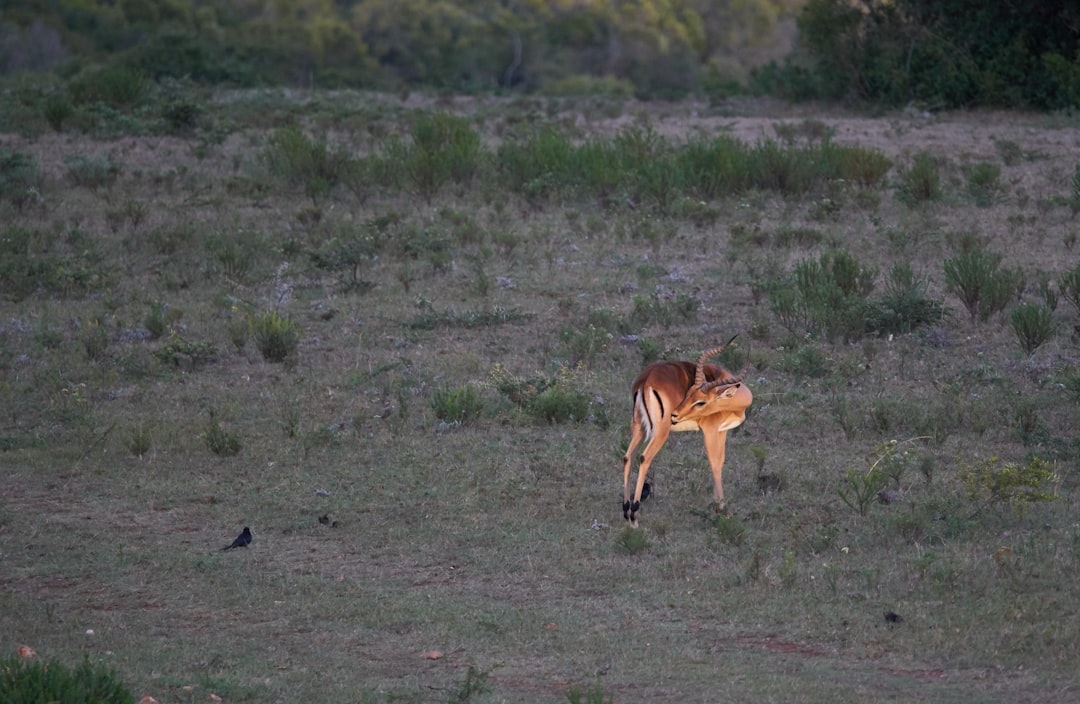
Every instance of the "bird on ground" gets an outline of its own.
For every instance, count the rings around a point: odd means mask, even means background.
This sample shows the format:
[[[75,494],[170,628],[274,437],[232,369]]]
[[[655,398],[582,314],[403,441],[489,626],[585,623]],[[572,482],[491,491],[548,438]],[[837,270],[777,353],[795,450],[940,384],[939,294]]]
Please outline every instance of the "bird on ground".
[[[229,546],[222,548],[223,551],[239,547],[247,547],[252,541],[253,536],[249,528],[245,527],[242,531]]]

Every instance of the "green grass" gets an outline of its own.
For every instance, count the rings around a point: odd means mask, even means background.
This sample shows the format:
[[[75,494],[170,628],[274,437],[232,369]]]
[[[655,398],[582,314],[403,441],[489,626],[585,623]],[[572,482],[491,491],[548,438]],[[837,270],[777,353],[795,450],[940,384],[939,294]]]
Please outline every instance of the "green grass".
[[[49,662],[104,662],[133,694],[165,701],[318,702],[1050,701],[1080,688],[1074,660],[1080,637],[1069,619],[1080,596],[1080,536],[1074,510],[1080,459],[1076,279],[1067,207],[1020,206],[1017,198],[921,198],[913,209],[888,166],[931,149],[942,165],[966,158],[882,118],[896,143],[860,144],[822,117],[812,139],[761,143],[694,129],[680,109],[639,105],[638,127],[578,121],[568,103],[478,102],[468,118],[404,113],[394,97],[313,94],[302,109],[287,96],[257,93],[208,100],[192,129],[115,144],[70,132],[61,138],[5,136],[15,184],[0,199],[0,409],[0,627],[11,650],[25,642]],[[623,527],[621,459],[629,436],[630,386],[645,359],[689,359],[736,333],[755,399],[747,423],[729,436],[725,482],[730,517],[710,511],[712,484],[699,435],[676,432],[656,459],[638,531]],[[1010,253],[1005,315],[982,317],[984,268],[950,283],[944,263],[962,264],[957,239]],[[1060,332],[1023,348],[1009,322],[1022,283],[1039,277],[1071,303],[1053,312]],[[1003,167],[999,183],[1053,183],[1074,169],[1069,153]],[[790,321],[767,283],[799,270],[815,319]],[[994,133],[1031,153],[1044,123],[1019,115]],[[879,306],[869,325],[847,335],[855,299]],[[133,76],[116,76],[113,102],[145,98]],[[247,524],[256,537],[246,550],[220,551]],[[108,217],[125,203],[143,204],[141,219]],[[49,208],[15,200],[30,182]],[[918,246],[898,246],[886,232],[909,233]],[[351,105],[364,117],[331,130]],[[385,160],[393,136],[403,161]],[[870,472],[883,447],[898,449]],[[208,141],[206,124],[226,133]]]

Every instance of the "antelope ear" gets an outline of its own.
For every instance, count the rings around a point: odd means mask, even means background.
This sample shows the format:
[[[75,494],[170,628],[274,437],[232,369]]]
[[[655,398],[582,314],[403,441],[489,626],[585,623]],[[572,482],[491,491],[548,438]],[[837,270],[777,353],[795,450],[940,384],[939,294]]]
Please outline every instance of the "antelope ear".
[[[742,384],[736,384],[726,388],[718,395],[718,398],[723,399],[729,398],[733,396],[738,391]]]

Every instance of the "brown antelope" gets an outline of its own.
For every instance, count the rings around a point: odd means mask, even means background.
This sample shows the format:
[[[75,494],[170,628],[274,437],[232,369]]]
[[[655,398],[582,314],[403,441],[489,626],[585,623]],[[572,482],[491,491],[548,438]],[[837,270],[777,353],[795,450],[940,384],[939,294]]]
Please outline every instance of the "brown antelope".
[[[726,345],[705,351],[696,363],[685,361],[660,361],[647,366],[634,381],[632,388],[634,406],[630,441],[623,461],[624,479],[623,516],[635,527],[648,471],[654,457],[665,443],[671,431],[702,431],[713,478],[715,507],[722,510],[724,504],[722,477],[725,454],[727,431],[743,423],[753,395],[743,381],[748,365],[736,377],[722,367],[706,364],[706,360],[727,348],[733,338]],[[629,483],[631,459],[635,450],[644,438],[648,442],[640,458],[636,487],[632,495]]]

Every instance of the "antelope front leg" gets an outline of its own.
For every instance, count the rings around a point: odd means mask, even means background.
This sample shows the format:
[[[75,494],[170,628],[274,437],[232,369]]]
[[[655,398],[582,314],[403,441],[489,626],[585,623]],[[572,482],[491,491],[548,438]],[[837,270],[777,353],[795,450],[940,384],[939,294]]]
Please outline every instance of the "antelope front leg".
[[[725,502],[722,478],[725,459],[727,430],[719,431],[714,428],[706,428],[702,428],[705,439],[705,446],[710,465],[714,486],[714,508],[718,513],[725,510]]]

